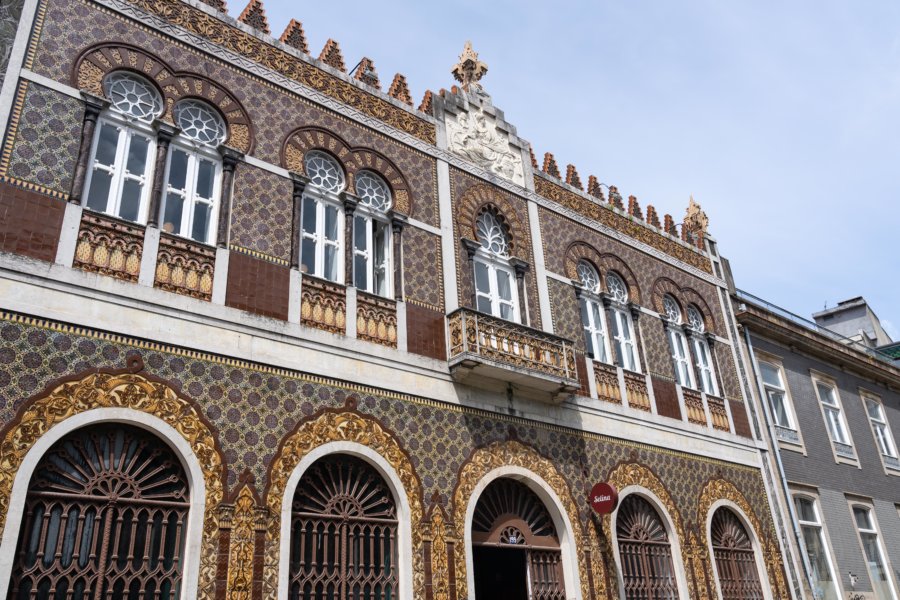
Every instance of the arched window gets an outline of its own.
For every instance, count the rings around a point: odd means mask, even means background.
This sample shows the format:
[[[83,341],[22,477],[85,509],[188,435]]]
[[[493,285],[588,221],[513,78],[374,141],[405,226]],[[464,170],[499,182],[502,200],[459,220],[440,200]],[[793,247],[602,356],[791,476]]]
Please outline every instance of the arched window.
[[[175,105],[173,114],[180,133],[171,143],[167,164],[166,186],[161,209],[161,223],[164,231],[206,243],[212,239],[217,217],[221,183],[221,160],[216,148],[225,140],[227,132],[225,123],[216,111],[204,102],[188,98]]]
[[[381,475],[365,461],[353,456],[337,454],[325,457],[315,462],[303,475],[297,487],[292,506],[289,571],[289,600],[318,600],[328,598],[371,598],[377,600],[394,600],[398,592],[397,512],[394,498]]]
[[[658,513],[648,501],[636,494],[630,494],[623,500],[616,517],[616,531],[625,596],[626,600],[674,600],[678,598],[678,589],[671,547],[666,529]]]
[[[812,572],[815,597],[824,600],[840,600],[842,595],[834,577],[832,566],[834,562],[825,539],[823,524],[819,514],[817,503],[814,499],[802,496],[794,496],[796,512],[804,542],[804,547]]]
[[[474,257],[475,282],[477,310],[512,321],[519,322],[518,293],[515,277],[509,262],[509,236],[493,209],[485,209],[476,218],[476,232],[480,246]]]
[[[566,599],[559,540],[553,521],[543,502],[524,484],[510,478],[500,478],[490,483],[479,498],[475,508],[472,524],[475,590],[475,598],[505,598],[516,600],[529,598],[537,600],[562,600]]]
[[[103,88],[111,107],[101,115],[95,131],[85,188],[85,206],[92,210],[109,214],[130,221],[141,222],[145,220],[150,191],[150,182],[155,144],[155,134],[150,124],[162,112],[162,97],[155,87],[144,78],[125,71],[114,71],[104,79]]]
[[[138,428],[117,423],[92,426],[74,431],[53,445],[38,464],[29,486],[8,598],[19,600],[114,598],[157,598],[161,600],[175,600],[181,595],[184,540],[189,504],[189,488],[185,472],[173,451],[156,437]]]
[[[343,282],[343,215],[338,194],[345,188],[345,178],[343,170],[337,161],[327,153],[312,149],[305,155],[304,166],[311,183],[304,189],[301,223],[301,268],[303,272],[335,282]]]
[[[663,298],[663,303],[666,319],[668,323],[667,331],[676,380],[679,385],[690,388],[695,388],[693,370],[691,366],[687,341],[682,327],[683,321],[681,307],[673,297],[667,294]]]
[[[879,538],[878,530],[871,507],[860,505],[853,505],[852,510],[858,533],[864,550],[866,563],[871,584],[876,600],[897,600],[890,573],[890,566],[885,557],[884,547]]]
[[[585,260],[580,260],[577,265],[577,270],[583,291],[580,298],[582,322],[585,336],[587,354],[596,360],[606,363],[610,362],[604,314],[603,308],[599,298],[601,291],[601,280],[595,268]]]
[[[763,589],[761,585],[752,543],[744,526],[735,514],[727,508],[718,508],[713,517],[711,527],[711,540],[721,593],[723,600],[764,600]]]
[[[711,350],[705,335],[705,324],[702,314],[696,306],[690,304],[687,310],[689,327],[693,333],[691,337],[691,342],[700,383],[701,390],[707,394],[717,396],[718,391]]]
[[[386,212],[391,208],[392,201],[390,189],[381,177],[371,171],[360,171],[355,178],[356,193],[359,198],[359,205],[354,216],[353,247],[353,274],[354,286],[363,291],[383,296],[389,296],[391,292],[392,262],[391,226]]]
[[[613,344],[615,348],[616,365],[635,373],[640,371],[640,363],[638,358],[634,325],[629,306],[629,291],[622,277],[612,271],[608,271],[606,275],[607,290],[610,298],[610,320]]]

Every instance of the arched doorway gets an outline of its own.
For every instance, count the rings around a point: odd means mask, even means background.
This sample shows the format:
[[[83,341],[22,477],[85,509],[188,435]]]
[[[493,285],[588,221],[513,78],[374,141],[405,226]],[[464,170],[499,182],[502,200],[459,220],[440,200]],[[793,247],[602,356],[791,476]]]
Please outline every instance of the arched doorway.
[[[35,600],[142,599],[173,600],[181,596],[184,543],[190,497],[187,475],[175,453],[160,439],[144,430],[131,426],[110,423],[82,428],[68,434],[53,445],[40,460],[29,484],[8,596],[10,600]]]
[[[666,528],[659,514],[647,500],[636,494],[626,496],[617,512],[616,521],[616,531],[624,590],[626,599],[657,600],[674,600],[678,598],[678,588],[671,546]]]
[[[333,454],[317,460],[303,475],[296,489],[292,505],[289,571],[289,599],[294,600],[328,600],[340,598],[363,598],[367,600],[395,600],[398,592],[398,522],[395,500],[381,475],[370,465],[362,459],[347,454]]]
[[[764,596],[752,543],[744,525],[733,511],[723,507],[716,510],[711,523],[711,541],[720,588],[723,600],[763,600]]]
[[[565,600],[565,591],[559,538],[553,521],[543,502],[524,484],[510,478],[499,478],[490,483],[479,497],[472,520],[472,537],[474,564],[475,596],[478,600],[501,598],[505,600]]]

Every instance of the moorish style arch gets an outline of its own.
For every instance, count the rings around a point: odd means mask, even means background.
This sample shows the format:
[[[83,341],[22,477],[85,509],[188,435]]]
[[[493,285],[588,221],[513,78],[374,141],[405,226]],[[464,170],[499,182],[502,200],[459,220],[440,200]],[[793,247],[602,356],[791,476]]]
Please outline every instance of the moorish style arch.
[[[223,143],[245,154],[251,153],[255,144],[254,131],[249,115],[241,103],[218,83],[200,74],[175,71],[160,59],[137,47],[121,43],[103,43],[88,48],[77,58],[71,78],[74,86],[99,97],[104,97],[103,84],[104,78],[111,72],[121,70],[130,71],[142,76],[156,86],[164,99],[165,107],[160,118],[168,122],[174,122],[173,108],[179,101],[192,98],[201,100],[215,107],[221,114],[227,126],[227,137]]]
[[[531,252],[531,241],[528,224],[522,221],[509,199],[487,184],[476,184],[467,188],[457,202],[456,213],[456,219],[458,227],[457,236],[474,240],[478,240],[477,220],[480,214],[486,210],[490,210],[497,216],[508,235],[508,255],[530,260]]]
[[[408,455],[391,432],[375,419],[357,412],[355,401],[351,398],[344,409],[325,409],[299,424],[295,430],[284,439],[269,467],[268,486],[264,500],[270,516],[266,534],[266,546],[263,569],[263,599],[287,598],[290,531],[293,499],[298,484],[303,474],[320,459],[338,454],[354,456],[374,467],[391,489],[397,508],[398,534],[400,549],[400,597],[425,598],[425,573],[422,530],[420,526],[424,517],[421,483]]]
[[[653,307],[659,314],[664,316],[666,312],[663,299],[667,295],[674,297],[678,302],[682,312],[682,322],[688,322],[686,311],[690,304],[696,305],[703,317],[706,332],[717,333],[716,323],[713,311],[705,299],[694,289],[677,285],[673,280],[665,277],[660,277],[654,283],[652,290],[652,297]]]
[[[600,274],[601,285],[604,292],[608,292],[605,275],[610,271],[617,273],[624,281],[628,287],[629,298],[636,304],[641,305],[641,291],[634,273],[624,261],[614,254],[598,252],[594,247],[584,241],[577,241],[570,244],[565,253],[564,267],[566,276],[573,280],[579,280],[577,269],[579,260],[586,260],[594,266]]]
[[[479,495],[491,482],[504,477],[514,477],[532,490],[541,494],[545,506],[558,517],[557,532],[562,538],[562,558],[568,595],[579,594],[581,598],[590,598],[588,568],[594,581],[600,582],[606,579],[601,559],[591,560],[578,509],[566,480],[551,462],[533,449],[515,440],[504,442],[496,442],[474,451],[460,469],[457,484],[453,494],[452,520],[456,528],[455,539],[465,543],[465,548],[455,552],[455,579],[458,599],[468,597],[470,584],[473,580],[468,571],[471,558],[470,520],[474,515],[475,505]]]
[[[74,431],[102,422],[120,422],[134,425],[151,433],[171,447],[183,464],[190,486],[190,513],[188,518],[182,593],[188,596],[211,600],[215,594],[219,531],[216,508],[223,501],[225,476],[223,459],[212,427],[195,404],[181,396],[164,382],[137,373],[143,369],[143,361],[137,356],[129,358],[129,368],[121,370],[93,370],[62,380],[24,404],[13,421],[4,429],[0,443],[0,524],[2,528],[3,557],[0,561],[0,591],[5,591],[21,523],[22,511],[34,471],[43,456],[55,443]]]

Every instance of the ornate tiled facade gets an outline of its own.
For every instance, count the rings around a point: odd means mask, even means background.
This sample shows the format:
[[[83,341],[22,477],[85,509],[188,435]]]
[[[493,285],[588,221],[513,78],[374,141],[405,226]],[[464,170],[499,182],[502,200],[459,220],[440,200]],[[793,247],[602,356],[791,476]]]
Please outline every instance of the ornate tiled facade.
[[[444,290],[442,268],[442,257],[439,237],[420,229],[413,227],[407,227],[403,233],[403,245],[405,284],[405,297],[409,300],[443,311],[444,301]]]
[[[243,165],[236,170],[235,185],[241,192],[235,195],[232,210],[231,244],[285,262],[289,261],[291,249],[292,196],[293,185],[290,180],[248,165]]]

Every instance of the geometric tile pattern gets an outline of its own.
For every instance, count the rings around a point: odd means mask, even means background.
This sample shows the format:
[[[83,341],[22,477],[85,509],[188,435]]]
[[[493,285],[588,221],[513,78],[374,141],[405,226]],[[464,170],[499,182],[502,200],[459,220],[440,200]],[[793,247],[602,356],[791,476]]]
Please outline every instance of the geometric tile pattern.
[[[290,258],[293,202],[293,185],[291,180],[243,163],[236,168],[232,209],[231,243],[287,262]]]
[[[547,278],[553,322],[554,334],[574,341],[576,349],[580,352],[585,352],[584,331],[581,320],[581,309],[575,294],[574,286],[552,278]]]
[[[444,305],[443,272],[440,237],[412,226],[406,226],[402,232],[404,265],[403,272],[406,299],[425,304],[443,313]]]
[[[0,8],[0,85],[1,87],[6,74],[12,47],[24,4],[24,0],[13,0],[10,2],[4,2]]]
[[[662,376],[669,379],[674,379],[674,370],[668,342],[662,320],[643,314],[640,319],[640,325],[641,333],[644,344],[644,352],[647,363],[646,369],[649,373]]]
[[[14,178],[37,184],[61,194],[69,194],[79,146],[83,113],[83,103],[75,99],[58,93],[45,87],[31,83],[28,87],[6,174]]]

